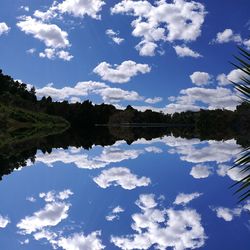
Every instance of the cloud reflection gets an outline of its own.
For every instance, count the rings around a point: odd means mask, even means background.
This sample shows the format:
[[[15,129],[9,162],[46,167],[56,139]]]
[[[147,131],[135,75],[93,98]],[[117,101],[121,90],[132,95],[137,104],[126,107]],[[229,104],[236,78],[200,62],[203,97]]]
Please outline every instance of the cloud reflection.
[[[169,247],[180,250],[189,249],[193,249],[201,247],[205,244],[206,236],[201,221],[201,217],[196,210],[188,208],[177,210],[171,207],[167,209],[159,209],[159,205],[155,200],[155,196],[152,194],[142,194],[136,202],[136,204],[141,210],[141,212],[132,215],[133,222],[131,227],[135,232],[134,234],[119,236],[111,235],[111,242],[119,248],[128,250],[131,249],[149,249],[150,247],[154,247],[158,249],[166,249]]]

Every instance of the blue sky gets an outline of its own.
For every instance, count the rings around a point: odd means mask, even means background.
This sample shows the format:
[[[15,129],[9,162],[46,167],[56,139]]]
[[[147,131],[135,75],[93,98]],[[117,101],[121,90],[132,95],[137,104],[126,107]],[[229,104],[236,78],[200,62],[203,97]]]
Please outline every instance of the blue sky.
[[[246,49],[250,49],[249,27],[249,4],[248,0],[230,1],[186,1],[182,0],[172,1],[142,1],[66,0],[54,1],[2,0],[0,14],[0,66],[6,74],[36,87],[38,96],[49,95],[55,100],[67,99],[71,102],[81,101],[89,99],[95,103],[111,103],[121,108],[125,107],[130,104],[139,109],[151,108],[160,111],[172,113],[176,111],[197,110],[201,107],[210,109],[221,108],[234,109],[239,101],[229,81],[239,82],[241,73],[233,68],[228,61],[233,61],[233,55],[237,54],[237,45]]]

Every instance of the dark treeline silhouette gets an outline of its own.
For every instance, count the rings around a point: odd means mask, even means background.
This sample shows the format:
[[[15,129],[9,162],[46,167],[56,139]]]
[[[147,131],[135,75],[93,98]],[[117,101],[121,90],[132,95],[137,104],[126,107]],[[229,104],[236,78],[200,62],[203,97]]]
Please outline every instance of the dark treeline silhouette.
[[[0,104],[10,107],[16,107],[60,117],[64,118],[70,123],[72,127],[78,128],[87,127],[92,127],[97,124],[116,125],[122,125],[126,124],[135,125],[145,125],[160,124],[163,126],[170,126],[174,127],[182,126],[186,126],[190,128],[195,128],[196,133],[206,135],[206,133],[211,134],[212,130],[216,134],[220,133],[220,130],[247,131],[250,129],[249,119],[250,117],[250,103],[244,102],[239,105],[235,111],[223,110],[219,109],[215,110],[201,110],[197,112],[187,111],[188,112],[175,113],[172,115],[159,112],[155,112],[151,110],[147,110],[143,112],[139,111],[128,105],[125,110],[120,110],[109,104],[94,105],[88,100],[81,103],[68,103],[68,101],[58,102],[53,102],[51,97],[44,97],[39,101],[36,96],[36,91],[34,87],[29,90],[26,84],[15,81],[9,76],[3,74],[0,69]]]

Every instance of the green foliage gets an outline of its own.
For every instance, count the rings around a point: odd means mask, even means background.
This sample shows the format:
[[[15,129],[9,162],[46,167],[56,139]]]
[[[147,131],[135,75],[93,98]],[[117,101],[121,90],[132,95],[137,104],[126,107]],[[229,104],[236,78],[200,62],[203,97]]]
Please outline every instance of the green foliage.
[[[27,138],[32,135],[41,133],[41,131],[56,131],[56,130],[60,131],[69,127],[69,123],[67,121],[60,117],[51,116],[46,114],[35,112],[28,111],[23,109],[12,107],[8,107],[4,105],[0,104],[0,147],[8,143],[16,141],[20,139],[24,134]]]

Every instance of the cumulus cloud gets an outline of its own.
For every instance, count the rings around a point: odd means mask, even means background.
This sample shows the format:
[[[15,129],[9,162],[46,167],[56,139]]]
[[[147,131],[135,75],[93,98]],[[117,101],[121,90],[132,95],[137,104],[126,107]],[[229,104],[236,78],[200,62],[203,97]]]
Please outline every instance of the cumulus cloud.
[[[99,13],[102,9],[103,5],[105,5],[105,2],[101,0],[65,0],[61,3],[57,5],[59,6],[55,7],[62,13],[67,13],[72,15],[76,17],[83,17],[86,15],[87,15],[95,19],[100,19],[101,17]]]
[[[144,98],[141,96],[135,91],[129,91],[118,88],[107,87],[107,88],[100,89],[95,91],[95,93],[100,95],[102,98],[104,102],[106,102],[111,103],[109,102],[115,103],[123,101],[142,101]]]
[[[122,167],[115,167],[107,170],[103,170],[101,174],[93,179],[100,187],[105,189],[112,185],[112,184],[116,186],[119,185],[124,189],[131,190],[136,188],[137,187],[148,186],[151,182],[150,178],[144,177],[139,177],[133,174],[128,168]]]
[[[135,91],[124,90],[120,88],[113,88],[102,82],[87,81],[85,82],[81,82],[77,83],[74,87],[70,87],[56,88],[52,86],[47,86],[40,88],[36,88],[37,97],[50,96],[55,100],[60,101],[73,98],[78,97],[77,101],[78,100],[91,94],[98,95],[102,98],[104,102],[112,102],[116,103],[122,101],[143,101],[145,98],[141,96]]]
[[[219,164],[218,167],[217,171],[216,171],[218,175],[223,177],[226,176],[227,176],[234,181],[239,181],[246,177],[249,174],[246,172],[242,172],[242,168],[238,167],[231,168],[233,167],[223,164]]]
[[[62,162],[65,164],[74,164],[76,167],[84,169],[92,169],[103,168],[112,163],[116,163],[131,159],[135,159],[141,155],[147,152],[152,153],[160,153],[161,149],[154,147],[147,147],[144,149],[124,149],[115,144],[116,145],[103,147],[100,153],[92,156],[87,153],[83,149],[79,148],[78,149],[73,147],[69,150],[66,151],[62,149],[53,149],[50,154],[46,153],[38,152],[36,155],[36,162],[40,162],[52,167],[54,163],[58,162]]]
[[[4,228],[11,222],[9,218],[7,217],[3,217],[5,216],[0,215],[0,228]]]
[[[159,209],[157,203],[153,194],[142,194],[136,202],[136,204],[141,210],[141,212],[132,215],[133,222],[131,227],[135,232],[134,234],[119,236],[111,235],[111,242],[119,248],[128,250],[137,249],[148,249],[154,246],[156,249],[164,249],[171,248],[180,250],[197,248],[202,247],[205,243],[206,236],[201,223],[201,217],[195,210],[191,209],[176,210],[172,208],[164,209]]]
[[[32,203],[36,202],[36,199],[34,197],[30,196],[31,197],[27,197],[26,200],[32,202]]]
[[[25,33],[33,36],[37,39],[43,42],[44,42],[47,47],[56,48],[65,48],[69,46],[70,44],[68,38],[68,34],[56,25],[55,24],[51,24],[43,23],[43,22],[29,16],[25,16],[21,18],[21,19],[17,24],[21,31]]]
[[[221,218],[228,222],[233,220],[234,216],[240,216],[240,215],[242,211],[243,210],[239,207],[234,209],[230,209],[225,207],[217,207],[212,209],[214,210],[212,211],[215,211],[218,218]]]
[[[37,231],[43,229],[41,228],[55,226],[68,217],[68,212],[70,205],[62,202],[56,202],[52,203],[46,204],[44,208],[36,212],[31,216],[28,216],[21,220],[17,225],[17,226],[23,233],[24,234],[30,234]]]
[[[100,240],[101,233],[100,231],[96,231],[91,233],[90,234],[85,236],[84,234],[80,233],[76,233],[71,236],[67,237],[62,237],[58,239],[56,245],[61,248],[67,250],[72,249],[78,250],[82,249],[91,250],[100,250],[105,248],[105,247],[102,243],[101,238]]]
[[[65,61],[69,61],[74,58],[73,57],[68,51],[62,50],[58,50],[51,48],[47,48],[43,51],[45,52],[40,52],[39,55],[41,58],[47,58],[52,60],[56,58],[59,58]]]
[[[26,53],[30,54],[34,54],[36,51],[36,49],[35,48],[31,48],[31,49],[26,50]]]
[[[101,231],[97,231],[91,232],[86,236],[82,231],[81,233],[67,234],[67,236],[63,236],[66,229],[58,231],[54,228],[61,222],[67,218],[71,204],[68,200],[73,193],[71,190],[67,189],[60,192],[50,191],[46,193],[40,193],[39,196],[41,198],[46,202],[45,207],[41,209],[34,213],[30,216],[27,216],[18,223],[17,226],[20,230],[19,234],[20,233],[24,235],[31,234],[36,241],[43,239],[47,240],[51,245],[53,249],[57,249],[59,247],[66,250],[73,249],[93,249],[100,250],[105,247],[100,239],[101,235]],[[23,244],[28,244],[30,240],[26,240],[20,243]]]
[[[105,167],[107,164],[106,162],[91,158],[85,153],[80,152],[78,153],[71,153],[70,151],[66,151],[62,149],[53,149],[53,151],[49,154],[42,154],[40,151],[36,156],[36,162],[41,162],[49,166],[53,166],[54,163],[58,162],[62,162],[65,164],[75,164],[76,167],[84,169],[93,169]]]
[[[119,32],[116,32],[111,29],[107,29],[105,33],[106,33],[107,36],[112,39],[113,42],[119,45],[120,44],[124,41],[124,38],[119,37]]]
[[[4,34],[6,34],[10,31],[10,27],[8,27],[8,26],[5,22],[1,22],[0,25],[0,36]]]
[[[194,193],[187,194],[183,193],[179,193],[176,198],[174,202],[174,204],[179,205],[185,205],[192,201],[192,200],[201,196],[203,194],[201,193],[196,192]]]
[[[235,156],[241,152],[242,148],[238,145],[237,144],[235,140],[229,140],[225,141],[207,141],[206,143],[202,143],[200,147],[196,146],[191,141],[185,145],[176,146],[173,152],[179,154],[181,160],[193,163],[197,163],[199,164],[203,163],[210,162],[222,163],[227,162],[235,158]],[[205,169],[206,174],[208,170]]]
[[[114,67],[108,63],[106,62],[102,62],[92,71],[97,74],[104,80],[111,81],[109,82],[116,83],[125,83],[130,81],[132,77],[136,76],[140,73],[142,74],[149,73],[151,70],[150,66],[146,64],[140,64],[130,60],[122,62],[120,65],[115,65]]]
[[[243,39],[241,35],[239,34],[234,33],[234,31],[233,30],[228,28],[221,32],[218,32],[215,39],[212,40],[212,43],[217,43],[221,44],[230,42],[234,42],[238,44],[239,45],[243,45],[248,49],[250,49],[250,39]]]
[[[210,166],[198,164],[198,165],[192,167],[190,174],[191,175],[196,179],[200,179],[210,177],[208,176],[212,174],[212,170]]]
[[[36,10],[34,14],[34,16],[43,20],[48,20],[56,17],[60,14],[68,14],[73,16],[82,18],[86,16],[88,16],[95,19],[101,19],[101,15],[99,13],[102,9],[103,5],[105,5],[105,2],[101,0],[65,0],[60,3],[54,1],[52,5],[48,10],[43,12],[43,11]]]
[[[147,98],[145,101],[146,103],[153,104],[157,103],[162,101],[164,99],[161,97],[155,97],[153,98]]]
[[[57,58],[61,59],[65,61],[70,61],[73,57],[68,51],[63,50],[70,47],[70,43],[68,39],[68,33],[62,30],[61,28],[54,24],[49,24],[39,20],[30,16],[23,16],[17,24],[21,31],[28,35],[31,35],[35,38],[43,42],[46,47],[44,51],[39,53],[39,57],[44,58],[53,59]],[[33,54],[35,51],[35,49],[31,49],[26,52]]]
[[[197,72],[193,72],[190,76],[190,78],[193,84],[200,86],[208,85],[211,81],[212,80],[212,76],[206,72],[202,72],[198,71]]]
[[[122,207],[118,206],[114,208],[109,215],[108,215],[104,218],[108,221],[112,221],[116,219],[119,219],[119,214],[125,211]]]
[[[30,8],[29,10],[29,6],[24,6],[23,4],[20,8],[20,9],[25,11],[28,12],[29,12]]]
[[[189,57],[198,58],[203,56],[197,52],[194,51],[188,47],[184,45],[182,46],[174,46],[174,48],[176,52],[176,54],[180,57]]]
[[[111,14],[127,14],[136,18],[131,22],[132,29],[133,27],[132,35],[136,37],[140,37],[141,39],[140,43],[136,45],[136,48],[142,56],[151,56],[155,55],[155,52],[158,47],[160,42],[172,42],[179,40],[187,42],[190,41],[194,41],[201,35],[201,29],[206,13],[204,5],[194,1],[188,1],[180,0],[171,2],[163,1],[157,1],[154,5],[146,0],[142,1],[124,0],[115,5],[111,10]]]
[[[120,162],[124,160],[135,159],[140,155],[144,153],[145,153],[145,151],[141,149],[129,149],[125,150],[122,148],[118,147],[115,145],[113,146],[105,147],[102,151],[100,155],[95,157],[94,159],[98,161],[109,163],[116,163]]]
[[[231,82],[237,83],[241,83],[242,81],[242,77],[246,77],[246,75],[242,70],[238,69],[233,69],[235,70],[230,71],[227,75],[223,73],[218,75],[217,78],[218,84],[221,86],[223,86],[228,85],[233,83]]]
[[[233,30],[231,29],[226,29],[222,32],[218,32],[215,39],[214,38],[213,42],[218,43],[225,43],[229,42],[233,41],[231,42],[241,43],[242,41],[242,39],[240,35],[238,34],[234,34]]]
[[[194,87],[181,90],[179,96],[173,98],[171,99],[175,101],[164,108],[165,113],[169,113],[180,112],[189,110],[193,111],[197,111],[201,109],[208,109],[212,110],[215,109],[219,109],[226,108],[224,109],[234,110],[239,103],[240,99],[235,92],[227,88],[219,87],[213,88],[209,88]]]
[[[69,196],[73,194],[70,190],[64,190],[57,195],[56,193],[52,191],[45,193],[40,194],[40,197],[45,199],[46,204],[43,208],[35,212],[31,216],[27,216],[20,221],[17,226],[22,234],[30,234],[38,232],[46,228],[55,226],[59,224],[60,222],[68,217],[68,212],[71,204],[65,201]]]

